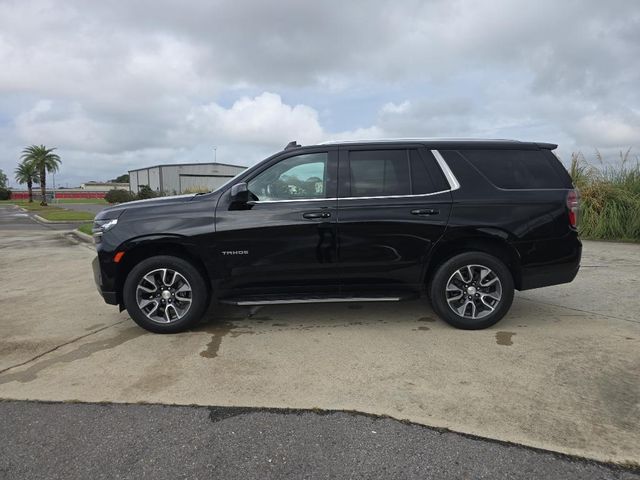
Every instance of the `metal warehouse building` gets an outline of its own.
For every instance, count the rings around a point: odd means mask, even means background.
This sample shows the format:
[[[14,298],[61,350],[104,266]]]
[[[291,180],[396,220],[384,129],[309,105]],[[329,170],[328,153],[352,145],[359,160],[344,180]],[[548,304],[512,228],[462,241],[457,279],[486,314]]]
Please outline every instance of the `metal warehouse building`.
[[[152,190],[170,195],[180,194],[190,190],[206,189],[213,190],[226,182],[231,178],[244,171],[247,167],[218,163],[194,163],[190,164],[170,164],[153,166],[129,171],[130,183],[130,190],[134,193],[138,193],[140,187],[147,184]]]

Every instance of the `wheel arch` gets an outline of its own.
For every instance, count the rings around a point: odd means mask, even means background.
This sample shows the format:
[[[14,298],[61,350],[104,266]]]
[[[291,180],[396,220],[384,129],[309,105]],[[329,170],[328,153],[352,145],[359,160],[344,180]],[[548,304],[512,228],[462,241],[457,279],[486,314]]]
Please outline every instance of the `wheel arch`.
[[[163,255],[167,255],[183,259],[193,265],[200,273],[208,288],[211,288],[211,282],[205,264],[200,256],[196,253],[195,248],[184,244],[182,237],[156,237],[137,239],[124,246],[121,250],[125,251],[117,270],[116,279],[116,291],[117,297],[121,310],[124,308],[123,289],[126,279],[131,270],[139,263],[144,260],[153,257]]]
[[[477,251],[489,254],[501,260],[511,272],[516,289],[520,289],[521,281],[520,254],[508,241],[509,236],[503,231],[495,229],[484,229],[481,231],[477,230],[462,232],[458,232],[454,235],[444,237],[432,248],[425,270],[425,285],[428,286],[439,266],[455,255],[472,251]]]

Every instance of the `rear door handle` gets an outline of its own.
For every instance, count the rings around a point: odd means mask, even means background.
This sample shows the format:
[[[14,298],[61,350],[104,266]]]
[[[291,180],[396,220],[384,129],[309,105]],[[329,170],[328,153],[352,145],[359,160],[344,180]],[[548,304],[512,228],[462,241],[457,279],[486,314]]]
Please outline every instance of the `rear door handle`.
[[[331,217],[331,213],[329,212],[310,212],[302,214],[304,215],[302,216],[307,219],[314,219],[327,218]]]
[[[437,215],[440,213],[439,210],[431,209],[415,209],[410,212],[412,215],[425,216]]]

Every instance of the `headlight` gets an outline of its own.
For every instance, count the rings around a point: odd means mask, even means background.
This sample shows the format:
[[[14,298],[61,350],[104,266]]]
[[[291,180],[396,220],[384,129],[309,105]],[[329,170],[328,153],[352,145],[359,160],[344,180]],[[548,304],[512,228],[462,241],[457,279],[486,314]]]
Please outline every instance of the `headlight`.
[[[104,219],[100,220],[95,220],[93,225],[92,230],[93,235],[96,242],[99,242],[101,237],[103,233],[111,229],[118,223],[118,219]]]

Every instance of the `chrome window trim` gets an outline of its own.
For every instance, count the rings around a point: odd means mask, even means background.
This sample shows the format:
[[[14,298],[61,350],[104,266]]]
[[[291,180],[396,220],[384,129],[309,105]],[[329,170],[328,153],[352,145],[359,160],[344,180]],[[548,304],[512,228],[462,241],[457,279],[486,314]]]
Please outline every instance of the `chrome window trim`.
[[[460,188],[460,185],[457,179],[442,156],[439,151],[434,149],[430,151],[434,156],[438,164],[442,170],[451,188],[450,191],[456,190]]]
[[[448,192],[451,190],[443,190],[441,191],[434,192],[423,194],[399,195],[374,196],[347,197],[338,197],[339,200],[368,199],[375,199],[398,198],[416,198],[430,196]]]
[[[248,204],[252,205],[257,204],[278,203],[301,202],[325,201],[334,201],[338,199],[335,197],[328,198],[317,198],[297,199],[275,200],[249,201]]]
[[[449,192],[452,190],[449,189],[440,191],[423,194],[403,195],[372,196],[350,197],[333,197],[327,198],[305,199],[272,200],[254,201],[248,202],[251,204],[276,203],[293,202],[325,201],[348,200],[377,199],[398,198],[407,198],[426,197]]]
[[[373,196],[347,197],[316,198],[300,199],[274,200],[253,201],[249,202],[251,204],[262,204],[279,203],[302,202],[325,201],[350,200],[386,199],[391,198],[415,198],[426,197],[444,193],[454,191],[460,188],[459,182],[438,150],[431,150],[431,152],[434,156],[445,177],[451,188],[449,189],[424,194]]]

